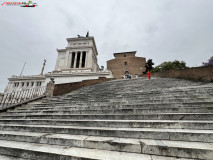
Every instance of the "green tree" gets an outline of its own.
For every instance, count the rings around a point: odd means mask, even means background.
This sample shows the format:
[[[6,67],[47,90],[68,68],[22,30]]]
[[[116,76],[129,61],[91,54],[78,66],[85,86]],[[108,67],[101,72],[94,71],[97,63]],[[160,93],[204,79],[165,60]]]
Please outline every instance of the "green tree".
[[[176,60],[172,62],[171,61],[165,62],[157,66],[151,71],[152,73],[157,72],[164,71],[172,69],[183,69],[187,68],[186,65],[187,64],[183,61],[180,61]]]

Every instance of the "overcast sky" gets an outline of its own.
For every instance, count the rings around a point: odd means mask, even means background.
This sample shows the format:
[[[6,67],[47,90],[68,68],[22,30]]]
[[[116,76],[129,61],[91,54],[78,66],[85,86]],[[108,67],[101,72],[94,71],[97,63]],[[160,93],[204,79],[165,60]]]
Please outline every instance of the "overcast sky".
[[[213,55],[213,0],[60,0],[56,1],[50,0],[39,1],[35,0],[38,6],[34,8],[29,8],[0,6],[0,93],[4,90],[11,75],[19,75],[25,62],[26,64],[23,75],[32,75],[39,74],[42,68],[43,58],[47,59],[47,64],[44,72],[53,72],[57,56],[56,48],[65,48],[67,44],[66,38],[76,37],[78,34],[85,35],[88,30],[93,37],[94,35],[99,55],[98,58],[98,64],[106,66],[106,61],[113,58],[113,52],[133,51],[137,51],[137,56],[153,59],[156,66],[165,61],[182,60],[186,62],[188,66],[199,66]],[[1,3],[9,1],[4,0],[0,0]]]

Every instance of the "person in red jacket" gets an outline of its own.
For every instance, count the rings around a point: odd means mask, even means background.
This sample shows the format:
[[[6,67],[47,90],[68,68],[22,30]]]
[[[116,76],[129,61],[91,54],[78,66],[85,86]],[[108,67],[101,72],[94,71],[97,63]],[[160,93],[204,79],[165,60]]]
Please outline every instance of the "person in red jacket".
[[[151,74],[148,69],[147,75],[150,80],[150,78]]]

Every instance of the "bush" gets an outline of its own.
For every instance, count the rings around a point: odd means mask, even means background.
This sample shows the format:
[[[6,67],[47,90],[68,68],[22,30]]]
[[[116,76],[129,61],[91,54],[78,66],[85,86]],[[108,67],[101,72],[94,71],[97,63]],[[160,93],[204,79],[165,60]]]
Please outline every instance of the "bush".
[[[165,62],[161,64],[158,66],[157,66],[151,71],[152,73],[157,72],[164,71],[172,69],[183,69],[187,68],[186,65],[187,64],[183,61],[179,62],[181,61],[176,60],[172,62],[171,61]]]

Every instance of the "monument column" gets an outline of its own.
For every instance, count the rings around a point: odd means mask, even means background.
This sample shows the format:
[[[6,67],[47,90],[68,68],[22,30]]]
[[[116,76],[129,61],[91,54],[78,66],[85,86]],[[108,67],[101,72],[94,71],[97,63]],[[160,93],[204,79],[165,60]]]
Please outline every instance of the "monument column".
[[[90,51],[86,51],[85,66],[85,68],[88,68],[88,58],[89,54],[87,53]]]
[[[79,68],[82,68],[82,60],[83,52],[81,50],[80,55],[80,59]]]
[[[68,64],[67,67],[70,68],[71,68],[72,56],[72,52],[69,52],[68,60]]]
[[[74,67],[72,68],[76,68],[77,58],[77,53],[79,52],[74,53],[76,54],[75,57],[74,63]]]

